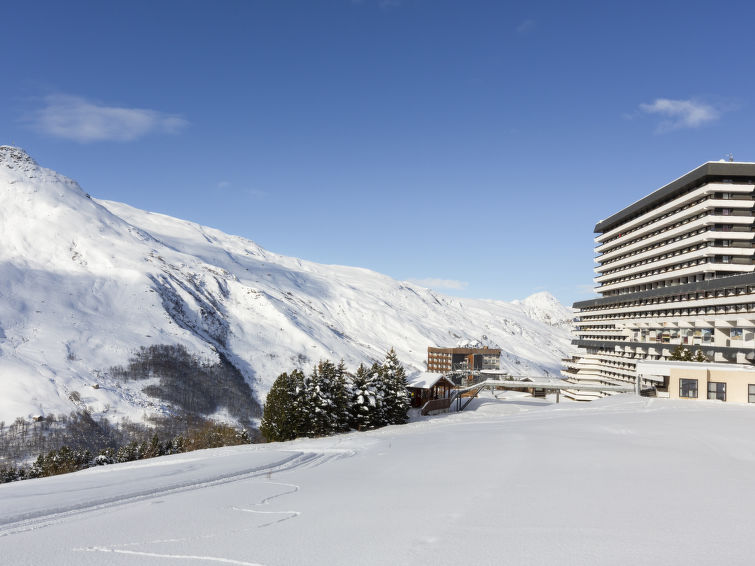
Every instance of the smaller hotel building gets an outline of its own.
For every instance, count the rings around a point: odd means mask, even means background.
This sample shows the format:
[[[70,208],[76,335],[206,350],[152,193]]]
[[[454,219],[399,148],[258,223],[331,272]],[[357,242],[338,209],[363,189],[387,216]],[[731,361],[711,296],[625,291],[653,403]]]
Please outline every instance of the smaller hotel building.
[[[449,348],[428,347],[427,354],[427,371],[431,373],[448,373],[455,371],[496,370],[500,369],[500,360],[501,350],[497,348],[467,348],[463,347]]]

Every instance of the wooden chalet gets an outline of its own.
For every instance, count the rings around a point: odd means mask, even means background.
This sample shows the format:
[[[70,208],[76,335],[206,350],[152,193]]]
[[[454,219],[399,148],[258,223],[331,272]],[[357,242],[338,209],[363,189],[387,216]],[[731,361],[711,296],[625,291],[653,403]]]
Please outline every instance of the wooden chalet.
[[[449,397],[454,387],[453,382],[444,376],[425,372],[407,380],[407,387],[411,396],[411,407],[423,407],[428,401],[442,399]]]

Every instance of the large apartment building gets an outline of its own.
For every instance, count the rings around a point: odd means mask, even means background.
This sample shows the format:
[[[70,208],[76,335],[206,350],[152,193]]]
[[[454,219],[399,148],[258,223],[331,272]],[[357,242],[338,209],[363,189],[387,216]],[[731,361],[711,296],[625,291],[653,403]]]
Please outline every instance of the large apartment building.
[[[596,291],[602,297],[575,303],[575,343],[579,348],[579,354],[565,363],[563,375],[568,379],[607,384],[634,382],[637,376],[637,362],[643,360],[667,360],[680,344],[693,352],[699,351],[712,362],[752,366],[755,362],[755,215],[755,163],[727,162],[707,162],[595,225]],[[668,378],[641,375],[643,386],[652,386],[661,391],[668,388]]]

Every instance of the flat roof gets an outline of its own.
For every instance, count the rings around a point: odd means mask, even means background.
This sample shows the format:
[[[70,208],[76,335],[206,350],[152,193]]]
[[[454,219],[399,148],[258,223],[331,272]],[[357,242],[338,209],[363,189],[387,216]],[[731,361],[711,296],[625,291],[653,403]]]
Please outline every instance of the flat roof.
[[[486,346],[478,347],[438,347],[428,346],[428,352],[437,353],[475,354],[501,354],[501,348],[494,348]]]
[[[637,373],[642,375],[646,374],[666,376],[669,376],[671,368],[700,369],[713,369],[730,371],[755,372],[755,366],[739,364],[714,362],[702,362],[661,360],[645,360],[637,362]]]
[[[594,229],[594,233],[605,233],[635,216],[655,207],[657,203],[683,191],[687,187],[709,177],[720,177],[755,176],[755,163],[719,161],[715,162],[707,162],[686,174],[671,182],[609,217],[597,223]]]
[[[635,386],[630,384],[624,385],[606,385],[591,383],[578,383],[557,379],[541,379],[535,378],[531,381],[496,379],[488,379],[482,382],[466,387],[460,388],[460,390],[468,390],[480,386],[491,386],[506,389],[516,389],[529,388],[553,390],[564,390],[599,391],[631,392],[635,390]]]

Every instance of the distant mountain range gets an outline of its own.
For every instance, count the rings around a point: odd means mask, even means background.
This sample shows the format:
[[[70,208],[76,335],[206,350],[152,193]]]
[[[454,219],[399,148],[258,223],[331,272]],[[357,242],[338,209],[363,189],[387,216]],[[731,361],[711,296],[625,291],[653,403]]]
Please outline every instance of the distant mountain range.
[[[558,374],[560,358],[570,354],[568,328],[572,313],[546,292],[513,302],[454,298],[365,269],[318,264],[266,251],[249,240],[186,221],[90,197],[73,181],[39,165],[21,149],[0,145],[0,421],[85,409],[96,415],[142,420],[151,415],[169,413],[173,405],[161,372],[168,362],[154,356],[177,351],[186,364],[172,366],[174,382],[191,363],[219,382],[208,389],[227,388],[227,379],[245,381],[261,403],[277,374],[298,367],[308,371],[319,359],[344,360],[348,368],[381,359],[392,346],[410,373],[424,370],[427,346],[454,346],[460,342],[477,341],[503,348],[502,367],[514,374]],[[221,403],[204,409],[216,416],[234,418],[234,412]]]

